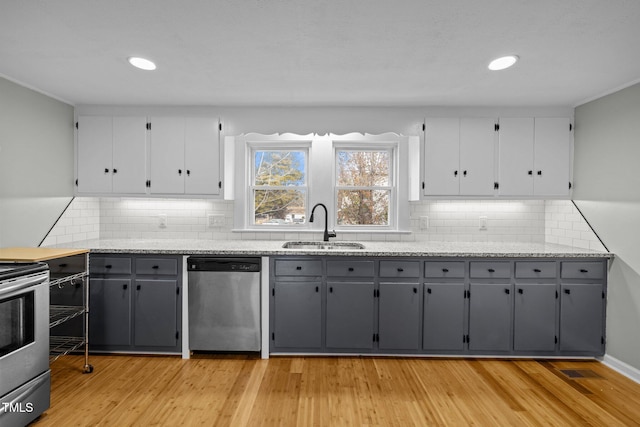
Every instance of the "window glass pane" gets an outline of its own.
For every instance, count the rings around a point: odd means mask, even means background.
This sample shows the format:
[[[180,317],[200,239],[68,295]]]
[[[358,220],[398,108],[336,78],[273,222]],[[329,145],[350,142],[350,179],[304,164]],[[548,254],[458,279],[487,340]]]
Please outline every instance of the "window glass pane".
[[[259,186],[279,186],[304,185],[306,181],[306,159],[305,152],[301,151],[255,151],[254,160],[254,185]]]
[[[338,225],[370,225],[385,226],[389,225],[389,214],[390,190],[339,190],[337,193],[337,221]]]
[[[284,225],[303,224],[306,222],[305,213],[305,202],[306,198],[304,190],[290,189],[264,190],[257,189],[254,192],[254,223],[258,225]]]
[[[390,151],[361,151],[341,150],[337,152],[336,182],[338,186],[358,186],[362,187],[385,186],[390,186]]]

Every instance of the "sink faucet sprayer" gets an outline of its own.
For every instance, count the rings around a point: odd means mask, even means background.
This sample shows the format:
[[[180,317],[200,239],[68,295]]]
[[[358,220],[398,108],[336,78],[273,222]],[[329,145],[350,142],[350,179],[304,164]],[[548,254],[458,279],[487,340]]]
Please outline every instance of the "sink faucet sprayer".
[[[321,203],[317,203],[312,209],[311,215],[309,219],[310,224],[314,221],[314,212],[317,207],[320,206],[325,209],[325,223],[323,240],[327,242],[328,242],[330,237],[336,237],[336,235],[335,230],[331,232],[328,231],[328,211],[325,205]]]

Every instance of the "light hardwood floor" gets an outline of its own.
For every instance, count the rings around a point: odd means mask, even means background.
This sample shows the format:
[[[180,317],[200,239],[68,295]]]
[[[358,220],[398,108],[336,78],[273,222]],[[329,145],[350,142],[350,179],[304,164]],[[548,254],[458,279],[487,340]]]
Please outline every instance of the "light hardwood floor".
[[[93,374],[82,374],[83,357],[64,356],[52,365],[52,407],[32,425],[36,427],[55,426],[260,426],[584,426],[640,426],[640,386],[596,361],[387,358],[361,357],[274,357],[266,361],[244,356],[224,356],[202,355],[185,361],[176,357],[111,355],[90,357],[94,370]]]

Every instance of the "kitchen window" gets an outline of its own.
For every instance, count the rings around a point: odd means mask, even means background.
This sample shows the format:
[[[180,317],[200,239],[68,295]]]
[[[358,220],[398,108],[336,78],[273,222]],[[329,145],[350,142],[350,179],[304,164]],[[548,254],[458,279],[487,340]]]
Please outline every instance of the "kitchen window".
[[[251,187],[249,203],[251,207],[251,224],[255,226],[296,226],[306,223],[306,214],[308,203],[308,173],[309,153],[308,148],[276,147],[265,148],[254,146],[251,151]]]
[[[342,147],[338,145],[335,149],[335,188],[336,226],[341,227],[361,226],[382,227],[388,227],[394,224],[393,207],[395,195],[393,159],[395,150],[391,147],[371,149],[366,149],[346,146]]]

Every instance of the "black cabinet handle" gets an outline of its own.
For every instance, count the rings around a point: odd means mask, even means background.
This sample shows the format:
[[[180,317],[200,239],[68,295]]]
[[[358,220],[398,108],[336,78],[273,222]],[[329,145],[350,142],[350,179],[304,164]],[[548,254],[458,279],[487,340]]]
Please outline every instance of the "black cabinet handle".
[[[490,273],[494,273],[495,271],[495,269],[489,268],[488,271]]]
[[[190,176],[190,170],[185,171],[187,172],[187,176]]]
[[[397,268],[398,273],[399,272],[403,272],[405,270],[402,268]]]
[[[533,175],[533,171],[531,170],[530,170],[528,171],[528,175],[531,175],[529,176]]]
[[[524,292],[523,289],[518,289],[518,293],[521,294],[525,293]]]
[[[353,272],[354,270],[354,268],[353,267],[349,267],[348,270],[349,272]]]
[[[179,169],[178,172],[179,175],[182,175],[182,169]]]
[[[413,293],[416,294],[418,293],[416,292],[418,292],[416,287],[413,288]]]
[[[458,170],[454,171],[454,176],[457,177],[458,175],[458,171],[456,171]]]
[[[114,175],[115,174],[117,173],[117,169],[115,167],[113,170]]]
[[[159,266],[157,265],[153,265],[152,268],[153,269],[157,270],[158,268],[159,270]]]
[[[333,293],[333,287],[330,287],[329,290],[330,293]]]
[[[127,284],[123,284],[122,286],[123,290],[124,290],[128,289],[128,285]]]
[[[112,267],[112,265],[105,265],[106,270],[107,269],[111,269]]]
[[[540,169],[538,172],[537,170],[537,175],[540,176],[542,175],[542,171]]]
[[[104,173],[109,173],[109,169],[107,168],[105,168],[104,171]]]
[[[467,176],[467,172],[465,169],[463,172],[463,176],[466,177]]]
[[[443,268],[442,271],[444,273],[448,273],[449,271],[449,269],[445,268]]]
[[[508,289],[503,290],[505,291],[505,294],[510,294],[510,290]]]
[[[564,292],[566,294],[570,294],[571,293],[570,289],[565,289]]]
[[[318,293],[319,292],[319,288],[317,285],[315,288],[315,292]]]
[[[65,268],[69,265],[66,263],[61,263],[60,265],[59,263],[59,268]]]
[[[580,272],[583,273],[588,273],[588,270],[584,269],[580,269]]]
[[[427,293],[429,294],[433,293],[432,292],[431,288],[427,288]]]
[[[141,285],[137,285],[136,288],[137,290],[141,290]]]
[[[536,268],[537,269],[532,270],[536,273],[541,273],[541,270]]]
[[[296,266],[296,270],[300,271],[301,269],[302,271],[302,267],[300,266]]]

